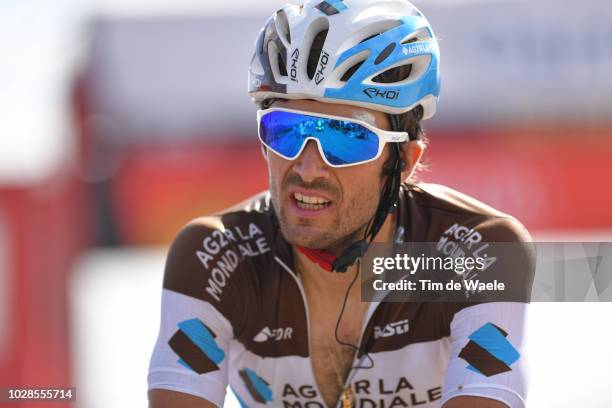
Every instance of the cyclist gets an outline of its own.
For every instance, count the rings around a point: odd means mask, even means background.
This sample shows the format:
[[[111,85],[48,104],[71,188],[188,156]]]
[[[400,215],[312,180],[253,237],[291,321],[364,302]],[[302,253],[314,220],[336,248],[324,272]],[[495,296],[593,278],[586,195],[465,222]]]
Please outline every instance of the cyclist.
[[[259,136],[269,171],[269,191],[216,215],[195,219],[180,232],[169,251],[163,285],[161,327],[148,372],[150,407],[210,407],[223,405],[228,384],[243,406],[322,407],[523,407],[527,395],[522,351],[525,302],[362,302],[358,285],[353,285],[360,273],[360,260],[372,242],[463,242],[474,251],[480,242],[529,242],[529,234],[517,220],[447,187],[416,182],[413,176],[425,147],[420,121],[434,116],[439,92],[439,49],[431,27],[422,13],[406,0],[313,0],[298,6],[288,4],[272,15],[259,34],[249,72],[249,93],[258,106]],[[528,277],[530,260],[524,259],[525,271],[517,271]]]

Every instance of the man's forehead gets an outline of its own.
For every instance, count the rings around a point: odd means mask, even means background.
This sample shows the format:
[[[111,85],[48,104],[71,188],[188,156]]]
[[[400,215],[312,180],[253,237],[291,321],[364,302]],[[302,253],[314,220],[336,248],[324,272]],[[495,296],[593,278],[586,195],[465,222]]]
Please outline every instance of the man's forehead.
[[[375,126],[377,126],[376,118],[375,117],[372,113],[367,111],[360,110],[354,112],[353,117],[371,124]]]

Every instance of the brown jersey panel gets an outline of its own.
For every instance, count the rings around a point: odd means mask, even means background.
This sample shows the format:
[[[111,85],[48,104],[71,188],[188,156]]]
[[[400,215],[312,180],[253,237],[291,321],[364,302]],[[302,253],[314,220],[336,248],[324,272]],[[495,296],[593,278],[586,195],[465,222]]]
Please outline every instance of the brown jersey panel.
[[[194,220],[181,231],[171,246],[167,260],[164,281],[164,288],[206,301],[215,307],[232,325],[235,337],[249,350],[261,356],[277,357],[287,355],[308,356],[306,314],[299,289],[292,276],[288,274],[274,258],[284,259],[285,264],[292,264],[290,247],[282,237],[273,217],[268,195],[261,194],[227,212]]]
[[[535,253],[530,243],[532,239],[525,227],[515,218],[494,209],[470,197],[443,186],[428,184],[405,186],[403,191],[404,199],[407,203],[404,207],[407,211],[403,216],[403,224],[407,232],[406,240],[429,242],[435,242],[441,245],[458,245],[467,255],[482,256],[484,253],[491,264],[482,274],[489,281],[496,279],[513,284],[512,291],[507,293],[509,298],[528,301],[535,271]],[[451,302],[444,304],[445,313],[441,317],[446,324],[450,324],[455,313],[467,307],[477,304],[479,300],[475,298],[469,302]],[[490,243],[509,243],[509,245],[491,246]]]
[[[269,194],[264,192],[219,214],[195,220],[183,229],[171,247],[167,260],[164,287],[171,290],[209,302],[233,325],[235,338],[255,354],[266,357],[291,355],[308,356],[308,340],[306,310],[294,272],[292,249],[283,236],[277,224]],[[454,241],[475,252],[485,242],[529,242],[531,237],[517,220],[474,199],[444,186],[430,184],[404,185],[400,191],[396,240],[404,241],[444,243]],[[362,339],[362,350],[373,352],[398,349],[409,344],[440,339],[450,335],[450,325],[455,313],[476,303],[383,303],[376,310],[368,323]],[[533,255],[526,250],[522,255],[497,262],[512,265],[512,272],[529,287],[533,274]],[[487,273],[507,273],[507,268],[491,267]]]
[[[380,303],[365,330],[359,353],[360,357],[365,352],[376,353],[376,352],[397,350],[412,344],[438,340],[450,335],[450,327],[444,320],[444,313],[443,304],[439,302],[412,302],[400,303],[395,302],[391,303]]]

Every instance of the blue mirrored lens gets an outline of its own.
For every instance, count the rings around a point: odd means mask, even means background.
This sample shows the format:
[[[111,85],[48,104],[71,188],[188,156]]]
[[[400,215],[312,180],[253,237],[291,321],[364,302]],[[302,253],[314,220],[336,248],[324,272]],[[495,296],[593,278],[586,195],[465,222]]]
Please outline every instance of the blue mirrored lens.
[[[260,123],[260,136],[265,144],[270,148],[280,154],[294,160],[308,137],[318,138],[327,161],[333,165],[353,164],[369,160],[377,155],[379,143],[378,136],[373,132],[359,124],[348,121],[324,118],[283,111],[272,111],[262,117]]]

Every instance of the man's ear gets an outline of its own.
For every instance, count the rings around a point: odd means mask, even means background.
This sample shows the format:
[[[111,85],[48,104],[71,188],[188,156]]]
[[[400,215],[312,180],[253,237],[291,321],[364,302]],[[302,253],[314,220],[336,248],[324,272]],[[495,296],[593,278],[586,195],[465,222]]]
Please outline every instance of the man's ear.
[[[413,174],[416,167],[421,158],[425,148],[425,146],[423,142],[419,140],[411,140],[406,142],[401,145],[401,158],[405,164],[402,170],[402,182],[408,178]]]

